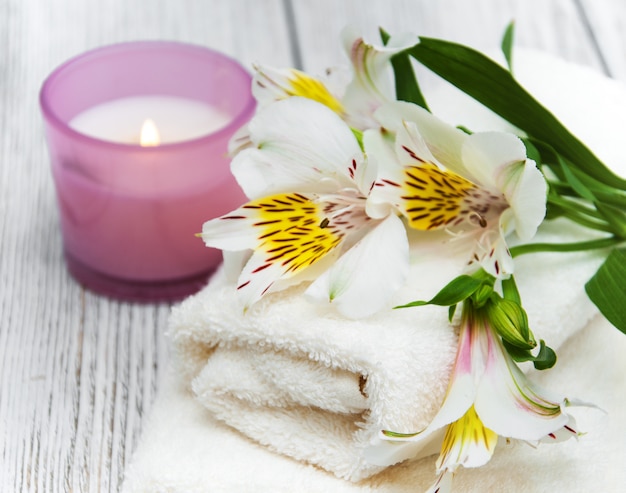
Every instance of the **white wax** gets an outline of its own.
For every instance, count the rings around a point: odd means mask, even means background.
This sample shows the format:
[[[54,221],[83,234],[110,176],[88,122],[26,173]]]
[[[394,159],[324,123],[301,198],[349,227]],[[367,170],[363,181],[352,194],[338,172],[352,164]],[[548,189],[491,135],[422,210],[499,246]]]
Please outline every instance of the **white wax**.
[[[207,104],[195,100],[166,96],[139,96],[115,100],[95,106],[79,114],[70,121],[69,125],[81,133],[104,140],[121,143],[138,144],[142,124],[147,119],[154,121],[159,132],[162,144],[189,140],[212,133],[226,125],[232,119],[229,115]]]

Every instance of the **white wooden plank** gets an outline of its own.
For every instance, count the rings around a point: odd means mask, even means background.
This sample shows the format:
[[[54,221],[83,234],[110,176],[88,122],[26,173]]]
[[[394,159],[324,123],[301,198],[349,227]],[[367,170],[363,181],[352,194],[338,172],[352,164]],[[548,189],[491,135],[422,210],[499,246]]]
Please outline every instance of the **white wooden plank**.
[[[605,61],[609,72],[611,76],[626,82],[626,3],[622,0],[578,0],[581,6],[581,10],[588,20],[591,32],[595,39]]]
[[[338,43],[340,30],[348,23],[355,25],[372,41],[378,41],[377,28],[381,26],[391,33],[410,32],[425,36],[439,37],[466,44],[481,50],[497,50],[506,25],[513,19],[516,23],[516,45],[529,48],[545,50],[569,60],[598,68],[602,68],[587,34],[574,0],[437,0],[391,0],[384,2],[364,2],[357,0],[337,2],[330,0],[309,1],[305,0],[294,0],[296,19],[306,69],[319,74],[328,66],[345,62]]]
[[[97,4],[80,0],[34,1],[7,0],[0,4],[0,439],[0,492],[117,491],[157,388],[158,379],[166,364],[166,349],[163,336],[169,311],[168,305],[134,305],[112,301],[87,293],[70,279],[63,264],[58,218],[37,100],[40,84],[53,68],[70,57],[99,45],[135,39],[173,39],[209,46],[235,57],[248,66],[257,59],[276,64],[291,64],[282,0],[193,0],[144,2],[137,0],[110,0]]]

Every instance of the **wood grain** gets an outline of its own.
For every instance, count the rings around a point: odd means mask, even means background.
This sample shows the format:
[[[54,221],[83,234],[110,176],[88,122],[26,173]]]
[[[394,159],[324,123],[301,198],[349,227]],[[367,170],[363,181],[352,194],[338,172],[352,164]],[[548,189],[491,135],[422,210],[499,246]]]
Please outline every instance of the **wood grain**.
[[[626,3],[622,0],[577,0],[582,13],[582,17],[588,22],[588,29],[596,42],[607,71],[610,76],[626,82]]]
[[[544,50],[626,79],[625,44],[626,9],[622,0],[442,0],[435,2],[428,0],[183,0],[173,1],[107,0],[98,3],[81,0],[6,0],[0,4],[0,292],[0,492],[117,492],[168,359],[164,333],[170,308],[167,304],[137,305],[112,301],[85,291],[69,278],[62,261],[62,248],[53,188],[36,95],[44,78],[57,64],[92,47],[135,39],[174,39],[220,49],[248,66],[257,61],[281,67],[301,63],[304,68],[315,72],[344,61],[337,42],[343,25],[354,23],[375,40],[378,24],[393,32],[410,30],[423,35],[445,37],[488,50],[497,46],[506,23],[516,18],[518,45]]]
[[[253,61],[263,59],[276,65],[292,63],[281,0],[227,2],[198,0],[144,2],[117,0],[100,4],[78,0],[64,0],[56,2],[11,0],[0,5],[0,39],[3,51],[0,60],[0,178],[0,403],[0,492],[117,491],[140,432],[141,422],[155,395],[158,380],[167,360],[163,334],[170,309],[168,305],[137,305],[112,301],[86,292],[70,279],[63,264],[58,218],[36,94],[43,80],[52,69],[71,56],[100,45],[136,39],[173,39],[212,47],[235,57],[249,67]]]

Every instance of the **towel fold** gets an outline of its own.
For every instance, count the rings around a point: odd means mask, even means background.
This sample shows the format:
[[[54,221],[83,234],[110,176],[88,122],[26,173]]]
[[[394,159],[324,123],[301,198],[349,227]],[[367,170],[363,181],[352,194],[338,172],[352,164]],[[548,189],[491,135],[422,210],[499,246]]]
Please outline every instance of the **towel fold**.
[[[435,478],[434,456],[393,466],[370,478],[356,483],[342,480],[320,469],[271,452],[214,418],[189,390],[187,381],[181,381],[181,375],[169,372],[160,387],[157,399],[144,426],[140,443],[126,472],[123,493],[410,493],[424,491]],[[626,425],[626,338],[599,316],[590,325],[567,341],[559,351],[559,362],[554,369],[537,375],[536,381],[547,388],[557,388],[572,395],[579,395],[605,409],[608,415],[586,409],[578,409],[577,422],[588,433],[581,438],[554,445],[541,445],[536,450],[522,442],[508,447],[498,447],[492,460],[482,468],[461,470],[455,475],[454,491],[459,493],[550,492],[585,493],[591,491],[622,492],[626,481],[626,448],[624,444]]]
[[[125,491],[201,491],[412,491],[429,485],[435,468],[432,459],[402,464],[383,471],[362,461],[361,450],[382,427],[408,433],[423,428],[435,414],[443,398],[456,347],[456,335],[447,320],[447,310],[432,306],[382,312],[364,320],[348,320],[302,298],[303,286],[268,295],[244,315],[223,272],[218,272],[204,290],[174,308],[169,326],[176,382],[164,388],[128,475]],[[606,400],[608,412],[623,413],[624,395],[610,385],[624,385],[625,366],[615,356],[616,347],[625,347],[624,337],[604,324],[598,333],[578,333],[597,312],[584,293],[583,286],[602,260],[598,253],[534,254],[516,259],[516,278],[534,335],[556,349],[561,361],[556,368],[538,376],[550,388],[588,400]],[[516,54],[516,77],[616,170],[624,169],[618,132],[626,126],[626,117],[613,109],[626,106],[626,90],[619,84],[583,68],[544,55],[520,50]],[[463,472],[454,482],[457,491],[504,491],[517,488],[522,477],[533,484],[524,491],[564,490],[558,484],[571,484],[569,491],[588,491],[575,485],[614,484],[606,470],[621,463],[601,448],[624,455],[613,434],[624,428],[617,416],[603,445],[592,438],[583,445],[574,441],[534,450],[519,447],[497,453],[493,461],[481,470]],[[428,265],[412,266],[411,280],[393,301],[398,304],[417,299],[428,299],[457,273],[464,258],[432,251]],[[503,128],[499,120],[452,91],[444,90],[430,104],[438,115],[477,130]],[[568,241],[581,238],[576,227],[559,222],[543,225],[536,241]],[[581,466],[600,457],[606,463],[593,469],[592,481],[581,479]],[[536,480],[519,473],[530,463],[540,470]],[[593,389],[595,368],[601,368],[604,380]],[[597,337],[610,346],[605,360]],[[317,467],[360,483],[341,481]],[[576,101],[581,112],[574,111],[571,101]],[[560,477],[556,470],[567,471],[568,477]],[[545,480],[553,472],[559,481]],[[568,453],[575,464],[568,470]],[[623,468],[614,476],[624,480]]]
[[[385,311],[363,320],[347,320],[323,306],[313,304],[302,296],[304,285],[267,296],[244,315],[233,284],[219,271],[206,289],[175,308],[169,322],[174,364],[185,378],[199,402],[219,420],[274,451],[323,468],[342,478],[357,481],[382,470],[364,461],[362,451],[381,428],[408,433],[423,429],[436,413],[444,396],[456,348],[456,334],[448,319],[447,309],[433,306]],[[596,311],[584,293],[581,280],[590,278],[602,259],[596,254],[578,254],[570,256],[543,254],[520,260],[517,281],[535,335],[557,349],[565,339],[585,325]],[[410,282],[394,299],[398,304],[416,299],[429,299],[461,270],[464,257],[450,257],[445,249],[430,254],[429,263],[412,265]],[[567,241],[576,238],[573,227],[560,223],[546,226],[538,236],[539,241]]]

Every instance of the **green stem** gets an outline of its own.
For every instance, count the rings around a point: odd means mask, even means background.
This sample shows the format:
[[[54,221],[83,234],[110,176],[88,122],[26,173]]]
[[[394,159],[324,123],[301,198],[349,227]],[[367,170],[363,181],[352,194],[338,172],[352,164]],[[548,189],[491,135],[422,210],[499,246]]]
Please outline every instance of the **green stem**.
[[[542,252],[571,252],[598,249],[611,247],[617,245],[624,240],[614,237],[609,237],[595,240],[591,240],[582,242],[564,243],[557,244],[553,243],[539,243],[519,245],[511,248],[510,251],[513,258],[523,254]]]

